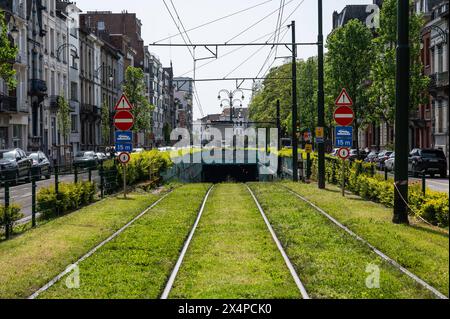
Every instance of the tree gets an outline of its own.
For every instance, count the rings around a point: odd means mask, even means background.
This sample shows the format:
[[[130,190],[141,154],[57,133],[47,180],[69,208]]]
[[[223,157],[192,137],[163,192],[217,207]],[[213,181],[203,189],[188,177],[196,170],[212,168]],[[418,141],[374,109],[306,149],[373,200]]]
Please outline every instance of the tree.
[[[145,94],[146,90],[146,86],[144,80],[144,74],[142,69],[131,66],[127,68],[125,75],[125,83],[123,86],[123,90],[129,101],[133,106],[132,113],[134,117],[135,123],[133,127],[133,132],[137,133],[140,132],[145,132],[151,130],[152,125],[152,114],[154,107],[149,102]]]
[[[374,105],[373,120],[379,123],[383,122],[393,127],[395,118],[396,76],[396,57],[397,35],[397,1],[393,0],[385,0],[380,15],[380,28],[376,30],[378,37],[373,40],[374,52],[374,60],[371,73],[372,84],[370,88],[370,103]],[[421,16],[417,14],[410,14],[410,56],[411,60],[410,67],[410,110],[414,110],[420,104],[425,102],[426,98],[425,93],[429,83],[429,79],[422,74],[423,66],[420,57],[420,34],[423,24],[423,20]],[[393,135],[388,139],[393,140]]]
[[[329,92],[336,98],[342,89],[346,88],[354,103],[353,108],[355,113],[354,130],[354,140],[355,148],[359,150],[359,143],[358,139],[360,126],[367,122],[370,111],[368,107],[368,93],[367,86],[370,75],[372,60],[372,33],[365,25],[358,20],[355,19],[350,21],[342,27],[338,28],[328,37],[327,42],[328,53],[327,56],[327,81],[329,82],[327,86],[333,93]]]
[[[10,89],[15,88],[17,84],[16,77],[15,79],[16,72],[13,67],[14,62],[18,52],[18,48],[14,45],[8,36],[8,29],[5,20],[5,16],[4,12],[0,8],[0,76],[6,83]]]
[[[62,92],[57,99],[58,106],[57,117],[59,132],[63,138],[63,146],[62,144],[64,155],[64,161],[66,165],[68,161],[67,146],[68,138],[70,133],[71,125],[71,113],[69,105],[64,97]],[[60,154],[60,148],[58,151],[58,161]]]
[[[64,97],[62,92],[61,94],[58,98],[58,108],[57,115],[59,131],[63,138],[63,144],[67,146],[68,137],[70,133],[71,125],[71,116],[70,118],[71,111],[68,103]]]
[[[101,112],[101,126],[102,140],[105,145],[110,145],[110,131],[111,133],[110,124],[111,126],[110,119],[110,111],[108,105],[106,101],[104,101],[102,105]]]
[[[282,131],[286,134],[292,134],[292,81],[284,80],[291,77],[291,63],[287,63],[271,69],[262,84],[256,87],[256,91],[249,106],[251,119],[258,122],[274,122],[276,118],[276,100],[280,99],[280,114]],[[317,118],[317,57],[312,57],[305,61],[301,60],[297,60],[297,71],[298,75],[297,86],[298,115],[301,131],[314,130]]]

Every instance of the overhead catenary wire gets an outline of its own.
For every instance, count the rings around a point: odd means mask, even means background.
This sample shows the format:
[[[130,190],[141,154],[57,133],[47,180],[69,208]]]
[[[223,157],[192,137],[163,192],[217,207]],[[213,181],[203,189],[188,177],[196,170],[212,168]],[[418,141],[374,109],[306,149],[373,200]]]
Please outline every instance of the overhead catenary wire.
[[[272,11],[267,15],[262,18],[234,36],[232,38],[225,42],[227,44],[240,36],[253,28],[271,16],[276,13],[279,9],[277,8],[276,10]],[[284,6],[286,6],[296,0],[290,0],[290,1],[284,4]]]
[[[247,45],[243,45],[230,51],[218,57],[217,58],[217,59],[206,62],[196,68],[197,70],[206,66],[234,53],[244,48]],[[274,34],[274,32],[270,32],[248,43],[254,43],[261,40],[261,39],[265,38],[270,35]],[[190,70],[180,75],[183,76],[184,76],[192,72],[194,70]],[[287,28],[287,26],[286,26],[284,26],[280,29]]]
[[[265,1],[260,3],[244,9],[235,12],[221,17],[207,22],[192,28],[189,29],[185,32],[190,32],[201,28],[212,24],[231,17],[240,14],[258,7],[273,1],[274,0],[267,0]],[[172,35],[154,42],[153,43],[155,44],[163,41],[168,40],[181,35],[181,33],[177,33],[179,34]]]
[[[176,27],[179,31],[184,43],[188,49],[188,50],[194,61],[195,61],[195,56],[190,47],[189,47],[185,37],[184,38],[184,33],[185,33],[187,38],[188,38],[190,44],[192,45],[192,41],[190,39],[182,22],[180,17],[179,16],[175,6],[172,0],[170,0],[179,21],[184,32],[181,32],[180,27],[176,21],[172,13],[165,0],[163,0],[163,2]],[[197,103],[197,108],[198,106],[201,115],[204,116],[204,114],[198,94],[197,89],[194,81],[193,86],[193,96]],[[195,74],[195,69],[194,72]]]

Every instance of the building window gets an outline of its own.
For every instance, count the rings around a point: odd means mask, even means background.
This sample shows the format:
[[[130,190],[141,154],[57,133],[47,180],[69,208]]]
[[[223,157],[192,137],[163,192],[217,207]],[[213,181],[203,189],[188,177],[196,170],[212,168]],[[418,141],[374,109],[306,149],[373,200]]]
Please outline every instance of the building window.
[[[12,140],[14,149],[15,148],[21,148],[23,147],[22,142],[23,138],[22,129],[22,125],[13,125],[13,140]]]
[[[78,133],[78,117],[75,113],[74,115],[71,115],[71,132],[74,133]]]
[[[74,101],[78,101],[78,83],[76,82],[71,82],[71,100]]]
[[[105,29],[105,25],[104,21],[98,21],[97,25],[98,31],[104,31]]]
[[[437,55],[438,53],[437,60],[437,72],[441,73],[442,71],[443,73],[443,62],[444,64],[443,57],[443,49],[442,45],[440,45],[438,46]]]
[[[443,112],[443,108],[441,103],[439,100],[437,107],[437,125],[436,129],[438,134],[440,134],[444,133],[443,121],[444,117]]]

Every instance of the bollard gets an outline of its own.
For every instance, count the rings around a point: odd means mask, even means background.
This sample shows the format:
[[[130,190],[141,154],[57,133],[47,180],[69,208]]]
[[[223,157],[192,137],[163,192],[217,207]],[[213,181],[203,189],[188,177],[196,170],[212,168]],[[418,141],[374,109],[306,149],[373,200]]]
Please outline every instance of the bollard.
[[[425,172],[422,172],[422,192],[425,197],[426,195],[426,183]]]
[[[78,183],[78,167],[76,166],[74,166],[74,183]]]
[[[310,181],[311,175],[311,157],[310,153],[307,153],[306,173],[306,177],[307,181]]]
[[[10,237],[10,214],[9,210],[10,200],[10,190],[9,181],[5,181],[5,201],[4,210],[5,218],[4,216],[5,224],[5,237],[7,241]]]
[[[92,169],[93,168],[89,167],[88,172],[88,179],[90,183],[92,180]]]
[[[385,180],[386,182],[388,179],[388,170],[386,166],[384,166]]]
[[[100,164],[100,168],[99,172],[100,176],[100,186],[101,198],[104,198],[104,173],[103,160]]]
[[[32,170],[32,182],[31,180],[32,186],[32,210],[32,227],[35,228],[36,226],[36,190],[37,170],[38,169],[34,168]]]
[[[55,210],[57,217],[59,214],[59,169],[58,165],[55,165],[54,169],[55,173],[55,191],[57,204],[56,205]]]

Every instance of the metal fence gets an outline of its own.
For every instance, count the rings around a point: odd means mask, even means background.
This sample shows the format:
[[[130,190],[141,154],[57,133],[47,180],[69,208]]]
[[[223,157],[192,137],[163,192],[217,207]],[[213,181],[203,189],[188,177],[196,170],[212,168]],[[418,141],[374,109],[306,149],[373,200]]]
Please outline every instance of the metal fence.
[[[53,188],[57,200],[59,200],[60,188],[65,184],[86,182],[88,181],[94,183],[97,195],[102,198],[107,194],[111,194],[117,190],[119,184],[116,164],[105,165],[101,163],[95,167],[82,168],[61,166],[54,166],[51,175],[41,179],[41,174],[37,168],[33,168],[24,181],[17,183],[17,179],[8,178],[8,174],[2,174],[0,181],[0,231],[4,232],[5,239],[9,239],[12,233],[13,226],[19,224],[23,224],[31,221],[31,226],[35,228],[38,218],[44,213],[38,210],[37,196],[40,190]],[[58,211],[54,213],[58,216]]]

